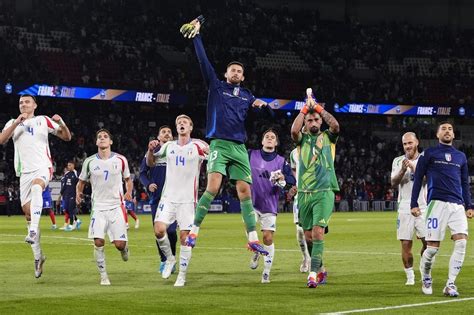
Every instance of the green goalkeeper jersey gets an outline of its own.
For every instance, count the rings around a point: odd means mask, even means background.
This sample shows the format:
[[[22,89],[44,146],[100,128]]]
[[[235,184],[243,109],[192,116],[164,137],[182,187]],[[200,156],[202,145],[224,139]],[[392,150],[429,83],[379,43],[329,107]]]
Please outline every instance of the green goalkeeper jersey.
[[[328,129],[316,135],[303,133],[299,144],[301,148],[299,156],[298,187],[298,192],[338,191],[339,189],[337,178],[336,179],[334,164],[336,142],[339,136],[332,134]]]

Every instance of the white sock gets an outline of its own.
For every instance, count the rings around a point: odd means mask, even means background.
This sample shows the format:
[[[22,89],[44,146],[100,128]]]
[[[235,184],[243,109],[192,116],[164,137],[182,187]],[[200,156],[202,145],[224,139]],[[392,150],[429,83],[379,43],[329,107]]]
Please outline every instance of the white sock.
[[[310,255],[308,249],[307,243],[305,239],[304,232],[303,228],[301,226],[297,225],[296,226],[296,237],[302,253],[303,257],[303,259],[310,259]]]
[[[198,235],[200,227],[195,225],[193,225],[191,229],[190,234],[193,234]]]
[[[166,235],[162,238],[156,238],[156,239],[158,242],[160,248],[163,253],[167,258],[167,259],[172,257],[173,256],[172,253],[169,239],[167,234],[164,234]]]
[[[447,284],[454,284],[455,280],[460,271],[462,267],[465,256],[466,251],[467,241],[466,239],[459,239],[461,240],[456,240],[454,243],[454,248],[449,263],[449,270]]]
[[[192,248],[188,246],[182,245],[180,247],[180,260],[179,273],[181,273],[186,274],[192,254]]]
[[[266,273],[270,273],[272,266],[274,258],[274,250],[275,252],[274,244],[270,244],[272,245],[263,245],[264,249],[268,251],[269,254],[268,255],[263,257],[264,259],[264,268],[263,272]]]
[[[258,241],[258,236],[256,231],[250,231],[252,232],[248,232],[248,238],[249,242],[254,242]]]
[[[404,270],[406,274],[407,279],[415,279],[415,274],[413,268],[414,267],[410,267],[408,268],[404,268]]]
[[[423,278],[431,277],[431,272],[432,266],[434,262],[434,258],[439,249],[436,247],[427,246],[427,247],[423,253],[422,258],[422,264]]]
[[[40,230],[38,227],[37,234],[37,241],[33,244],[31,244],[32,252],[33,250],[34,259],[37,260],[41,259],[42,255],[42,252],[40,244]]]
[[[39,226],[39,222],[40,222],[43,203],[42,193],[43,189],[42,188],[39,184],[36,184],[32,186],[31,191],[32,199],[31,197],[30,210],[31,221],[30,230],[37,232]]]
[[[95,257],[98,269],[101,274],[105,274],[106,273],[106,269],[105,256],[104,246],[100,247],[94,246],[94,257]]]

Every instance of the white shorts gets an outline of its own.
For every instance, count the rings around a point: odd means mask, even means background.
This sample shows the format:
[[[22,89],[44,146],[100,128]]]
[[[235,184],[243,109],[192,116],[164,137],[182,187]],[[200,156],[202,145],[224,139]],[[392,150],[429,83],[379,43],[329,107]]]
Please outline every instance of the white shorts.
[[[432,200],[428,206],[425,220],[426,232],[426,241],[442,241],[444,238],[447,226],[451,230],[451,235],[458,234],[463,234],[468,235],[468,224],[465,210],[463,205],[447,202],[436,200]]]
[[[126,223],[124,213],[124,208],[120,206],[110,210],[96,210],[92,213],[90,222],[89,229],[88,237],[92,239],[96,238],[101,239],[105,239],[105,235],[107,234],[111,242],[116,241],[128,241]]]
[[[270,213],[262,213],[256,210],[255,211],[256,220],[259,224],[260,222],[261,230],[264,231],[264,230],[271,231],[276,231],[276,214]]]
[[[299,222],[299,212],[297,202],[297,196],[296,194],[294,199],[293,206],[293,214],[294,220],[292,221],[296,224],[300,223]]]
[[[195,203],[174,203],[164,200],[159,203],[155,217],[154,221],[157,222],[158,221],[164,223],[169,226],[176,221],[181,231],[185,230],[190,231],[194,222],[195,210]]]
[[[31,201],[31,195],[32,181],[37,178],[43,180],[45,184],[45,188],[48,185],[51,178],[52,173],[51,172],[52,168],[44,168],[32,172],[26,173],[22,173],[20,177],[20,193],[21,207]]]
[[[425,225],[424,214],[418,217],[413,216],[411,213],[407,213],[403,212],[398,214],[397,225],[397,240],[412,240],[415,231],[418,238],[422,238],[426,237],[426,232]]]

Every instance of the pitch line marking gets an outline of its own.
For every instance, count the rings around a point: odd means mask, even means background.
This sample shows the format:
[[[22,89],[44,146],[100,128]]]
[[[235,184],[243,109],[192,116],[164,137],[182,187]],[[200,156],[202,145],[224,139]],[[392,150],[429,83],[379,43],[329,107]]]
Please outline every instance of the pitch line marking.
[[[321,314],[330,315],[346,314],[355,313],[368,312],[377,311],[381,311],[395,309],[399,309],[406,308],[423,306],[441,304],[453,303],[474,300],[474,297],[468,297],[470,298],[466,298],[437,301],[421,303],[392,306],[382,307],[377,308],[359,309],[344,311],[339,312],[323,313]]]

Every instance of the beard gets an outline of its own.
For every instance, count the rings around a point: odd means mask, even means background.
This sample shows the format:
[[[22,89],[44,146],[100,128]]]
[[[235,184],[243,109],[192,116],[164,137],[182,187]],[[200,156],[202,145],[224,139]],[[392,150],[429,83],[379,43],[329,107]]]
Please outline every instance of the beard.
[[[315,134],[319,133],[319,128],[315,126],[314,126],[312,127],[311,127],[309,131],[310,131],[311,134]]]

